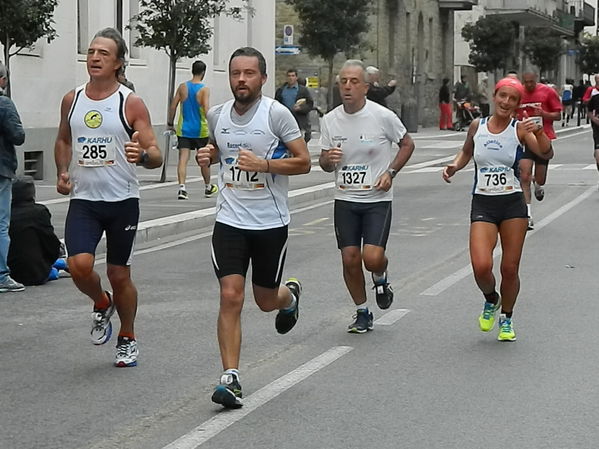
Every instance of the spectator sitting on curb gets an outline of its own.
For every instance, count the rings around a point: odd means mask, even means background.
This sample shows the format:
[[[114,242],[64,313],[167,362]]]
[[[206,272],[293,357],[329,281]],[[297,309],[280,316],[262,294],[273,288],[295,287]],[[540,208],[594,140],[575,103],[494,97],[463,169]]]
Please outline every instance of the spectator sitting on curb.
[[[32,177],[17,178],[12,185],[12,195],[11,218],[9,233],[11,240],[8,255],[8,264],[13,278],[24,285],[39,285],[58,278],[60,270],[67,270],[65,258],[60,258],[61,244],[51,223],[51,214],[45,205],[35,203],[35,186]]]

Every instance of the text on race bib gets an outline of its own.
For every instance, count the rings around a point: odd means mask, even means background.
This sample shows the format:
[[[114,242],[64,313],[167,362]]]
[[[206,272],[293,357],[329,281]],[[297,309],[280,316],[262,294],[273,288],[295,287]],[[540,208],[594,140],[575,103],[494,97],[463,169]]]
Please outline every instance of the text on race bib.
[[[519,183],[515,176],[512,168],[499,166],[500,167],[480,167],[478,170],[477,181],[475,193],[486,194],[493,194],[510,193],[516,190],[517,183]]]
[[[242,170],[238,167],[236,158],[225,158],[224,179],[226,187],[241,190],[255,190],[264,189],[266,184],[265,179],[265,174],[260,172],[250,172]]]
[[[371,166],[364,164],[348,164],[341,167],[338,171],[336,183],[338,188],[342,190],[368,190],[372,189],[372,175]]]
[[[110,166],[115,164],[116,152],[116,145],[115,138],[111,136],[104,136],[100,137],[78,137],[75,148],[77,163],[79,166],[90,167],[97,167]]]

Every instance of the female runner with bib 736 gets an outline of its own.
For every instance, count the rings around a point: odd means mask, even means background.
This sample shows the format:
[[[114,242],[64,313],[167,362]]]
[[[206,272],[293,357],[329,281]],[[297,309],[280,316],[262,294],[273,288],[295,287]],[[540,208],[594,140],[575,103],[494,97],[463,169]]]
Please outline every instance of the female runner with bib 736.
[[[512,313],[520,287],[519,267],[525,236],[527,231],[528,215],[526,205],[519,181],[518,163],[523,151],[523,144],[541,158],[550,159],[553,154],[549,140],[542,128],[530,119],[519,121],[513,118],[523,92],[523,86],[519,81],[511,78],[504,78],[497,83],[493,97],[495,108],[493,116],[474,120],[469,128],[465,143],[452,162],[443,171],[443,178],[447,183],[458,170],[464,168],[474,157],[475,173],[471,211],[471,221],[469,242],[471,262],[476,283],[485,297],[484,307],[478,321],[482,332],[490,332],[494,325],[496,312],[501,308],[498,341],[516,341],[516,336],[512,322]],[[502,250],[500,295],[496,291],[496,281],[493,272],[493,251],[500,235]]]

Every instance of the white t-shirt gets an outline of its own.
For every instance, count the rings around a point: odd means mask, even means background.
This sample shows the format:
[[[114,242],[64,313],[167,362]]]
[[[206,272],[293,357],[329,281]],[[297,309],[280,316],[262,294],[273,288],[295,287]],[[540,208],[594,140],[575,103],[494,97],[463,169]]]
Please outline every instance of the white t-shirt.
[[[357,112],[352,114],[346,113],[342,104],[327,114],[322,120],[320,145],[325,150],[335,147],[340,147],[343,152],[342,160],[335,169],[336,190],[334,199],[356,202],[364,202],[391,201],[393,197],[393,188],[387,192],[373,188],[376,182],[388,169],[395,155],[392,149],[392,143],[399,143],[406,133],[406,129],[401,121],[392,111],[367,99],[365,106]]]
[[[98,201],[116,202],[131,198],[139,198],[139,185],[134,164],[127,161],[124,147],[126,142],[130,140],[133,130],[125,117],[125,104],[132,90],[120,84],[118,90],[103,100],[91,100],[85,93],[86,84],[76,89],[75,96],[68,118],[71,129],[73,155],[70,170],[72,185],[71,198]]]
[[[270,98],[263,96],[254,106],[240,117],[233,108],[233,100],[209,110],[208,121],[212,139],[218,147],[220,160],[219,179],[219,194],[216,207],[216,221],[242,229],[259,230],[286,226],[290,220],[288,208],[288,176],[270,173],[256,173],[241,171],[237,166],[237,159],[240,148],[249,149],[261,159],[277,159],[291,157],[285,143],[302,137],[298,126],[290,111],[286,107]]]

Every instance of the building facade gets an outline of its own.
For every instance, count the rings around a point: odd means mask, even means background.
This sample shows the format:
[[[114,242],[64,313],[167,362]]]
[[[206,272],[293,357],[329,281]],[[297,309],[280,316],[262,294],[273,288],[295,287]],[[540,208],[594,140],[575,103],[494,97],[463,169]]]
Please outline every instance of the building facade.
[[[462,72],[471,78],[475,69],[468,63],[469,45],[461,38],[461,28],[467,23],[474,23],[481,16],[490,15],[504,18],[512,22],[514,26],[511,31],[515,36],[514,55],[510,69],[521,72],[527,70],[537,70],[521,50],[525,37],[526,30],[535,27],[551,29],[558,33],[562,38],[562,46],[559,50],[563,52],[558,67],[551,73],[545,75],[555,84],[562,85],[566,78],[580,79],[581,75],[576,62],[576,49],[579,37],[584,28],[595,25],[595,7],[589,2],[582,0],[480,0],[478,5],[474,7],[472,11],[456,13],[455,28],[455,61],[454,74],[457,78]]]
[[[161,133],[165,127],[167,108],[169,59],[165,52],[134,45],[135,33],[126,29],[131,17],[139,12],[139,2],[135,0],[60,0],[54,14],[55,28],[59,36],[49,44],[41,38],[33,49],[10,58],[12,97],[16,104],[26,130],[26,143],[18,148],[20,173],[26,172],[37,178],[51,178],[55,176],[53,146],[58,124],[61,99],[66,92],[85,83],[88,79],[85,62],[87,47],[96,32],[105,27],[115,27],[121,31],[129,47],[127,78],[134,83],[137,92],[148,106],[157,134]],[[246,10],[244,20],[239,21],[223,16],[216,18],[214,24],[214,35],[211,41],[212,52],[198,56],[207,64],[206,83],[211,89],[211,104],[216,104],[231,98],[227,71],[229,56],[235,48],[248,45],[256,47],[264,54],[269,68],[274,68],[274,38],[275,0],[250,0],[247,4],[253,8],[253,15]],[[190,78],[191,65],[195,59],[182,59],[177,65],[176,84]],[[269,78],[264,92],[274,95],[274,80]],[[230,6],[243,4],[241,0],[230,0]]]
[[[414,103],[418,114],[417,121],[420,126],[432,126],[438,122],[438,92],[444,77],[452,78],[454,63],[454,13],[458,10],[468,10],[477,4],[477,0],[462,1],[452,0],[372,0],[373,9],[370,18],[371,28],[366,37],[366,45],[372,49],[361,54],[349,56],[361,59],[368,65],[377,66],[381,71],[383,83],[393,78],[397,80],[398,86],[395,93],[388,98],[388,105],[401,115],[403,106]],[[301,76],[311,75],[319,77],[321,87],[326,80],[328,68],[322,60],[311,57],[300,49],[300,53],[291,55],[277,55],[277,83],[284,82],[286,68],[295,67]],[[295,45],[299,36],[299,21],[293,9],[282,0],[277,0],[276,45],[282,45],[284,40],[283,32],[285,25],[293,25],[295,32]],[[339,55],[335,62],[336,72],[347,55]]]

